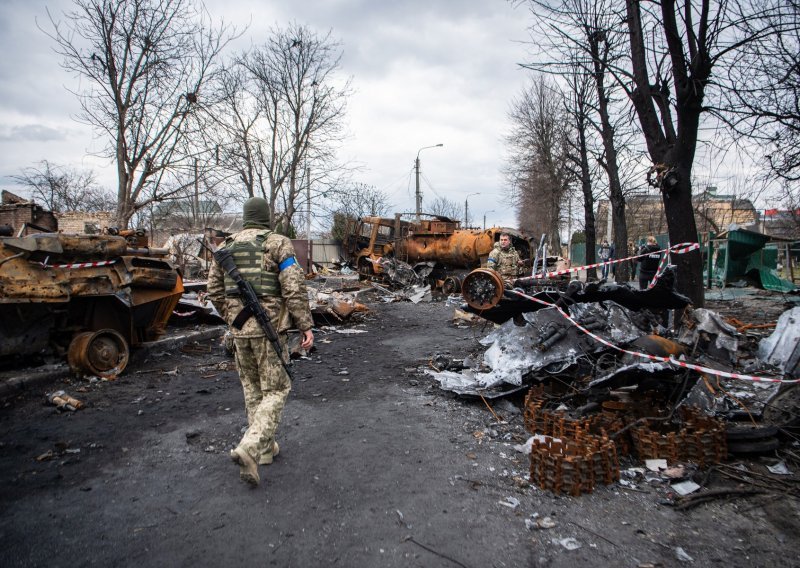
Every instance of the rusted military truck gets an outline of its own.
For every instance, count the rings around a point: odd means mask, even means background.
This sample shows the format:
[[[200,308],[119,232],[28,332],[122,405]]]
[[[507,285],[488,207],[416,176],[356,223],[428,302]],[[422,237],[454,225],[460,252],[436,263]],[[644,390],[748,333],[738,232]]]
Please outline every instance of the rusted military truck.
[[[31,355],[50,350],[66,356],[75,372],[110,378],[119,374],[126,367],[131,346],[156,339],[164,332],[167,321],[183,292],[181,273],[167,260],[168,250],[148,248],[144,232],[131,231],[122,235],[100,235],[43,233],[22,237],[0,237],[0,359]]]
[[[513,244],[522,259],[529,259],[531,254],[531,244],[525,236],[515,229],[494,227],[487,229],[462,229],[459,222],[446,217],[427,215],[417,223],[401,219],[402,214],[397,214],[394,219],[382,217],[366,217],[348,220],[342,246],[362,275],[377,275],[382,273],[381,260],[385,257],[393,257],[410,264],[433,262],[435,267],[432,277],[448,293],[459,292],[461,277],[471,270],[485,264],[489,254],[503,232],[509,233]]]

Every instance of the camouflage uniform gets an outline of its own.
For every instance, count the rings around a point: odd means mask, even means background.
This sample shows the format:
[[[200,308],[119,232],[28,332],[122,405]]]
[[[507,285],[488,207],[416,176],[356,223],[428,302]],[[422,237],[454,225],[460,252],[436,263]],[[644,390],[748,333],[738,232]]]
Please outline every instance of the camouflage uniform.
[[[517,279],[518,275],[520,257],[517,251],[511,246],[507,249],[503,250],[498,241],[494,246],[488,257],[487,263],[487,267],[493,269],[498,272],[505,283],[510,285]]]
[[[271,463],[274,438],[284,405],[291,388],[291,382],[272,346],[254,317],[250,317],[240,330],[231,327],[235,345],[235,359],[243,389],[249,427],[237,447],[245,451],[258,463]],[[261,295],[261,301],[281,339],[285,359],[288,354],[286,348],[286,330],[291,327],[291,321],[300,331],[311,330],[313,321],[309,309],[304,272],[294,260],[295,253],[290,239],[259,227],[245,229],[226,240],[225,247],[232,247],[236,243],[252,244],[263,241],[263,258],[260,269],[274,283],[276,274],[279,288],[275,287],[270,291],[280,295]],[[239,297],[231,294],[233,290],[221,267],[215,261],[211,267],[208,279],[209,298],[228,324],[232,323],[243,307]],[[237,267],[244,273],[243,266]]]

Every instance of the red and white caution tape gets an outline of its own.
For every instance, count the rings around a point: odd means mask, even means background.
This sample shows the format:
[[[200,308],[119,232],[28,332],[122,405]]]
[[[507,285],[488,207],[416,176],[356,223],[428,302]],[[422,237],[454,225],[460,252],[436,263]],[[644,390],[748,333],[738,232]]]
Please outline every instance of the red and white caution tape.
[[[653,277],[648,284],[647,288],[648,290],[654,288],[658,280],[664,272],[668,264],[669,255],[668,254],[661,257],[656,272]]]
[[[554,307],[565,318],[580,330],[600,343],[617,351],[634,356],[652,361],[666,363],[678,367],[694,370],[703,373],[733,379],[755,382],[784,383],[788,384],[799,383],[800,379],[781,379],[769,377],[762,377],[718,370],[690,363],[670,357],[658,356],[624,349],[608,341],[587,329],[581,325],[569,315],[556,305],[523,293],[517,290],[509,291],[521,297],[549,307]]]
[[[580,271],[592,268],[600,267],[613,264],[620,263],[640,258],[656,253],[666,253],[683,254],[700,248],[699,243],[682,243],[657,251],[648,251],[646,253],[619,259],[613,259],[603,262],[580,266],[558,271],[551,272],[543,274],[533,275],[532,278],[539,279],[548,278]]]
[[[684,243],[665,249],[670,251],[661,258],[659,265],[655,274],[649,283],[647,289],[652,289],[656,284],[658,280],[663,274],[669,262],[669,258],[670,254],[683,254],[698,249],[700,245],[697,243]]]

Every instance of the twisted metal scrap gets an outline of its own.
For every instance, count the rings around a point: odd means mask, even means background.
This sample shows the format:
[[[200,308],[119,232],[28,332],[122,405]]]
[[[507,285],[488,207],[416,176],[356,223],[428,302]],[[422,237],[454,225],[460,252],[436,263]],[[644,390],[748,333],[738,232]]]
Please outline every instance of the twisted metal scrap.
[[[530,478],[533,483],[558,494],[563,492],[575,496],[592,491],[597,483],[609,484],[620,479],[618,455],[630,453],[633,448],[640,459],[665,458],[670,461],[690,461],[702,467],[722,462],[727,454],[725,425],[722,421],[706,416],[697,408],[685,408],[681,410],[682,425],[675,431],[661,433],[654,428],[664,422],[645,420],[640,426],[632,414],[604,411],[587,418],[572,418],[561,412],[543,409],[547,400],[544,385],[539,385],[530,389],[525,400],[524,422],[527,430],[542,437],[534,440],[530,456]],[[612,440],[608,437],[619,432],[625,434]],[[633,445],[629,440],[626,430],[629,424]]]
[[[576,439],[559,439],[548,436],[534,441],[530,457],[531,461],[530,474],[531,481],[543,489],[547,489],[559,494],[563,492],[575,496],[592,492],[598,483],[609,484],[620,479],[620,472],[615,443],[606,438],[581,433]]]
[[[655,424],[645,424],[631,429],[635,449],[639,459],[664,458],[670,461],[686,461],[696,463],[701,467],[721,463],[727,455],[726,429],[722,421],[704,415],[696,408],[684,408],[682,412],[683,425],[676,431],[662,433],[655,429]]]

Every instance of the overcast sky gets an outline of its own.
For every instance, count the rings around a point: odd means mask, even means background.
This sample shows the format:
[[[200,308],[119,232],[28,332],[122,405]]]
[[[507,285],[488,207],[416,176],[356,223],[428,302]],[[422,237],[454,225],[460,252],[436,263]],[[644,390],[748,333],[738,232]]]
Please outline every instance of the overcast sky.
[[[500,225],[517,226],[514,213],[504,198],[506,185],[501,172],[504,154],[503,137],[510,127],[506,116],[510,102],[523,89],[527,76],[518,64],[526,60],[527,9],[513,9],[507,0],[406,0],[389,2],[358,0],[208,0],[211,15],[241,27],[251,24],[236,49],[263,41],[269,27],[295,21],[323,34],[330,30],[343,46],[342,73],[352,78],[355,91],[349,103],[349,135],[340,157],[363,166],[356,179],[390,194],[393,211],[414,211],[414,160],[420,148],[441,143],[444,147],[427,149],[420,153],[424,201],[431,203],[438,195],[462,203],[469,194],[469,209],[474,222]],[[96,170],[102,183],[111,188],[117,183],[112,165],[90,155],[102,144],[93,138],[91,130],[72,119],[79,109],[75,98],[66,88],[78,88],[77,79],[63,71],[50,39],[37,26],[48,28],[47,8],[57,18],[72,5],[70,1],[0,0],[0,187],[15,190],[9,176],[44,159],[61,164]]]

